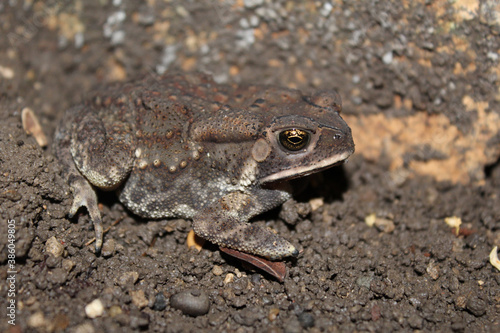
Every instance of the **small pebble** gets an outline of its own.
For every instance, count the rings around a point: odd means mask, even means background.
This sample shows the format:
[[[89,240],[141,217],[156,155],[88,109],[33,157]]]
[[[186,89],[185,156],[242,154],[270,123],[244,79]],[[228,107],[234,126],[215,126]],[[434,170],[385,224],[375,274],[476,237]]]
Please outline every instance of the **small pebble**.
[[[466,306],[467,310],[471,312],[474,316],[478,317],[483,316],[486,312],[486,306],[487,306],[485,301],[481,299],[476,296],[473,296],[467,300]]]
[[[206,293],[196,289],[192,289],[190,290],[186,290],[176,294],[172,295],[170,299],[170,305],[174,308],[180,310],[185,314],[195,317],[208,313],[210,306],[209,298]]]
[[[428,265],[426,269],[427,273],[430,275],[433,280],[437,280],[439,278],[440,274],[438,265],[432,260],[431,260]]]
[[[268,314],[268,318],[271,322],[275,320],[276,320],[276,319],[279,314],[280,310],[277,308],[271,308]]]
[[[43,312],[39,311],[37,312],[36,312],[28,318],[28,326],[34,328],[39,328],[47,325],[46,320],[44,316]]]
[[[228,273],[225,278],[224,280],[224,284],[232,283],[234,281],[234,277],[235,277],[233,273]]]
[[[152,308],[156,311],[162,311],[166,308],[167,304],[166,298],[162,292],[160,292],[155,295],[155,300]]]
[[[47,240],[45,246],[45,250],[46,252],[51,254],[55,257],[58,257],[62,255],[64,251],[64,246],[53,236]]]
[[[73,268],[75,265],[75,264],[72,260],[68,259],[64,259],[62,262],[62,268],[68,272],[70,272]]]
[[[387,65],[392,63],[393,59],[393,53],[394,52],[390,51],[386,53],[382,56],[382,62],[383,60],[384,64],[388,64]]]
[[[315,324],[315,320],[313,316],[309,313],[308,312],[304,312],[299,315],[298,314],[298,319],[300,323],[300,324],[304,329],[307,328],[313,327]]]
[[[116,305],[114,305],[110,307],[108,312],[110,317],[115,317],[123,313],[123,312],[120,306]]]
[[[261,275],[256,273],[251,275],[251,280],[252,284],[257,285],[259,285],[261,281]]]
[[[134,271],[130,271],[123,273],[118,279],[118,281],[119,285],[123,286],[132,285],[136,283],[139,277],[139,273]]]
[[[101,316],[104,312],[104,307],[100,299],[95,299],[95,300],[85,306],[85,312],[88,318],[96,318]]]
[[[76,333],[93,333],[95,332],[94,328],[91,323],[84,323],[82,324],[77,326],[74,331]]]
[[[213,274],[217,276],[219,276],[223,274],[223,270],[221,266],[215,265],[214,264],[212,271]]]
[[[309,202],[312,211],[315,211],[324,205],[324,201],[323,198],[314,198],[309,201]]]
[[[255,8],[263,4],[264,2],[264,0],[244,0],[244,6],[247,8]]]
[[[115,243],[114,239],[108,239],[110,240],[106,240],[103,245],[101,251],[101,255],[105,257],[109,257],[113,255],[115,251],[116,245],[116,241]]]
[[[1,76],[6,79],[10,79],[14,78],[15,74],[14,70],[12,68],[8,67],[0,66],[0,76]]]
[[[59,331],[64,331],[69,325],[69,319],[65,314],[61,313],[57,314],[56,315],[52,321],[54,331],[58,332]]]
[[[148,305],[148,301],[143,290],[140,289],[135,291],[134,290],[130,290],[129,293],[131,297],[132,301],[133,304],[139,308],[143,308],[147,306]]]
[[[461,309],[465,309],[467,300],[465,296],[458,296],[455,300],[455,306]]]

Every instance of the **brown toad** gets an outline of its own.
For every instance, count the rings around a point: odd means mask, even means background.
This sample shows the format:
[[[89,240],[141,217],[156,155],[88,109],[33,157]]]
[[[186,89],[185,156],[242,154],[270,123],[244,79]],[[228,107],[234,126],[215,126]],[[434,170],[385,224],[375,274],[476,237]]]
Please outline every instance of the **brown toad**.
[[[87,207],[95,227],[97,252],[102,245],[103,231],[94,186],[104,190],[117,190],[121,202],[136,215],[151,218],[182,217],[192,219],[196,234],[218,245],[273,259],[297,255],[298,251],[294,246],[271,230],[248,223],[250,218],[279,205],[291,198],[291,188],[285,180],[304,176],[343,162],[354,152],[354,145],[350,129],[340,116],[341,104],[339,96],[334,91],[322,91],[310,96],[304,96],[300,91],[282,88],[257,86],[225,86],[216,84],[210,77],[198,74],[186,75],[174,74],[147,78],[137,82],[112,86],[96,94],[93,100],[70,109],[66,112],[55,138],[55,154],[63,165],[74,196],[70,216],[74,215],[81,206]]]

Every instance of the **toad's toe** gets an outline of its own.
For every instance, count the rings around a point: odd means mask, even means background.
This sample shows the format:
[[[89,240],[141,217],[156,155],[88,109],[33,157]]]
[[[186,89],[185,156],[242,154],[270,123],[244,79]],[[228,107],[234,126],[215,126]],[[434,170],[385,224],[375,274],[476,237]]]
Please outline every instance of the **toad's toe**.
[[[79,208],[83,206],[87,208],[92,221],[94,225],[96,242],[95,246],[96,250],[96,253],[99,253],[101,249],[103,241],[103,230],[102,223],[97,200],[97,196],[94,190],[86,180],[82,178],[75,181],[71,184],[74,196],[73,203],[70,210],[69,215],[70,218],[74,216],[77,212]]]

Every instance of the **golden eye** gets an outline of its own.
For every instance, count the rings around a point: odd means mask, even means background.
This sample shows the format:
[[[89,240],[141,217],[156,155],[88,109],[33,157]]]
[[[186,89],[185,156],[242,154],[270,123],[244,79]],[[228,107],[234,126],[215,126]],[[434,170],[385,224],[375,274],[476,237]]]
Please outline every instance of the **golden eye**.
[[[290,151],[297,151],[302,149],[308,145],[310,138],[309,132],[299,129],[294,128],[288,129],[283,131],[279,133],[279,141],[284,148]]]

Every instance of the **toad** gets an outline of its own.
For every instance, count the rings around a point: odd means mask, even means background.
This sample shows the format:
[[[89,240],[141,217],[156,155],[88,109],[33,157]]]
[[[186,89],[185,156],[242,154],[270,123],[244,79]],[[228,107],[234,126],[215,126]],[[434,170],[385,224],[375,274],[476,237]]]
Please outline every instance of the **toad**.
[[[339,95],[333,91],[320,91],[310,96],[293,89],[254,85],[244,86],[216,84],[209,76],[198,74],[168,74],[161,76],[150,76],[142,80],[129,83],[113,85],[95,93],[94,98],[66,111],[55,137],[54,145],[56,157],[64,167],[65,176],[73,192],[72,217],[82,205],[87,208],[95,229],[97,252],[102,246],[103,230],[95,189],[116,190],[120,201],[133,213],[146,218],[184,218],[192,220],[195,234],[220,246],[274,260],[299,254],[296,247],[267,227],[261,227],[248,222],[253,217],[277,206],[291,198],[291,188],[287,180],[308,175],[344,162],[355,151],[350,129],[340,116],[341,102]]]

